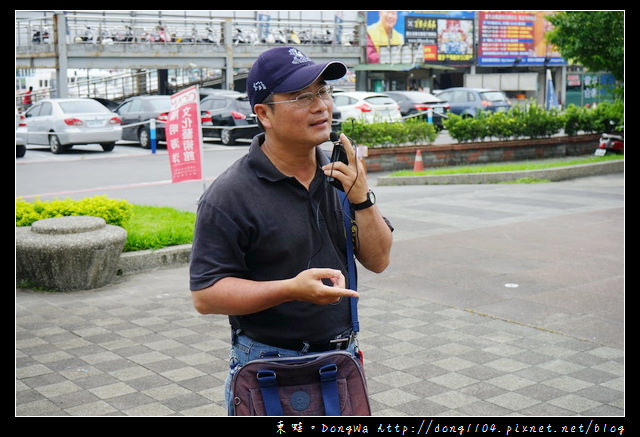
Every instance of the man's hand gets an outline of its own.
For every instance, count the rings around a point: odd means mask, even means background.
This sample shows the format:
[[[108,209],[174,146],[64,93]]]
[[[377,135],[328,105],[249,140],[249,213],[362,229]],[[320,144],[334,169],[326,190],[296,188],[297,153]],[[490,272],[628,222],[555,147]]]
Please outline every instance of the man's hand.
[[[345,278],[340,270],[325,268],[311,268],[301,272],[295,277],[290,280],[289,286],[292,300],[305,301],[320,305],[325,305],[338,302],[341,297],[360,297],[357,292],[345,288]],[[322,279],[329,279],[334,286],[328,286],[323,283]]]
[[[367,200],[368,187],[364,169],[361,162],[356,157],[355,149],[345,134],[340,134],[340,141],[347,155],[349,166],[340,161],[333,162],[325,165],[322,168],[326,176],[330,176],[336,178],[342,185],[348,197],[350,203],[354,204],[358,204]]]

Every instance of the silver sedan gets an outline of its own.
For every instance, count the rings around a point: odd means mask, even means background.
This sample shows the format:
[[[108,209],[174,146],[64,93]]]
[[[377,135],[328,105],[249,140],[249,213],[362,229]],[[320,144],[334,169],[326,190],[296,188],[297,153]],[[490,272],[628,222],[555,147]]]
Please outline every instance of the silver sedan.
[[[106,152],[113,150],[116,141],[121,139],[122,131],[120,118],[100,103],[92,99],[84,98],[76,98],[56,99],[52,98],[40,100],[25,112],[22,123],[26,125],[26,144],[34,144],[49,145],[51,152],[58,154],[77,144],[88,144],[99,143]]]

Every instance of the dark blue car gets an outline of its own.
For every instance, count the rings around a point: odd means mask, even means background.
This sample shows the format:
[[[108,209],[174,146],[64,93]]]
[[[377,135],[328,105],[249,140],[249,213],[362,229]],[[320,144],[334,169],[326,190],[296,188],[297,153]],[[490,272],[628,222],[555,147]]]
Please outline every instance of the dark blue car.
[[[462,116],[476,117],[479,111],[487,111],[494,112],[507,111],[511,108],[511,103],[504,93],[504,92],[496,90],[472,88],[454,87],[456,88],[449,88],[437,94],[437,97],[448,102],[450,107],[450,112]]]

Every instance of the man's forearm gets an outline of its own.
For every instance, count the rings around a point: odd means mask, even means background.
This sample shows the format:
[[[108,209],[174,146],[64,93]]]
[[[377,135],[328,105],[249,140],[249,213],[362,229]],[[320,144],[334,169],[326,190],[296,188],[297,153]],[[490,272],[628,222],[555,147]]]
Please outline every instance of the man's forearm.
[[[356,211],[355,216],[358,230],[357,237],[358,245],[357,258],[364,267],[374,272],[379,273],[383,271],[388,266],[390,257],[390,251],[392,243],[392,234],[391,230],[379,212],[375,205],[368,208]]]
[[[191,292],[194,306],[199,313],[206,314],[242,315],[255,313],[289,301],[307,301],[320,305],[324,305],[338,301],[340,297],[359,297],[356,291],[345,289],[345,278],[339,270],[324,268],[312,268],[301,272],[293,278],[281,280],[267,281],[255,281],[233,277],[225,277],[204,289]],[[328,286],[323,283],[323,279],[331,280],[332,286]]]

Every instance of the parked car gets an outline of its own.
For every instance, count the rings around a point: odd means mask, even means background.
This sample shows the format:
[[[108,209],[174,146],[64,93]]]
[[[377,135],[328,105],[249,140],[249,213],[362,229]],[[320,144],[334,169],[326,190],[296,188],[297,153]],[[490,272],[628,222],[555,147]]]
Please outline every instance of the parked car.
[[[355,91],[353,92],[342,92],[338,93],[333,96],[334,106],[340,113],[342,122],[351,118],[369,123],[381,121],[399,121],[402,117],[397,103],[386,94],[369,92]]]
[[[342,130],[342,114],[339,109],[334,106],[332,113],[332,119],[331,130],[334,132],[341,132]]]
[[[202,123],[202,127],[203,137],[214,138],[220,139],[223,144],[227,145],[235,143],[236,140],[246,140],[250,141],[260,130],[258,126],[256,116],[253,112],[247,94],[229,90],[225,91],[221,91],[210,94],[200,102],[200,107],[201,111],[206,112],[206,118],[209,120]]]
[[[156,141],[166,141],[165,130],[165,124],[168,120],[169,112],[171,108],[170,96],[166,95],[142,95],[128,98],[117,107],[115,111],[120,117],[122,121],[122,140],[138,141],[142,148],[148,149],[151,145],[150,136],[150,125],[149,120],[155,119],[156,123]],[[205,123],[208,120],[206,112],[201,110],[201,123]]]
[[[431,108],[433,122],[435,126],[441,129],[443,126],[442,120],[446,117],[446,113],[450,108],[448,102],[427,92],[415,91],[389,91],[385,93],[397,102],[403,117],[410,116],[416,114],[422,113],[421,118],[427,119],[427,111]]]
[[[168,121],[168,113],[171,109],[170,100],[170,96],[162,95],[157,95],[153,96],[136,96],[128,98],[117,107],[115,111],[120,117],[122,121],[122,140],[138,141],[142,147],[146,149],[150,148],[150,123],[144,123],[152,119],[156,119],[156,139],[164,141],[165,137],[164,122]]]
[[[113,100],[102,98],[93,97],[92,99],[97,101],[111,111],[114,111],[119,105],[119,103]]]
[[[502,91],[486,89],[455,87],[446,89],[439,93],[437,97],[448,102],[452,113],[463,116],[476,117],[479,111],[489,111],[496,112],[509,110],[511,106],[511,102]]]
[[[23,121],[26,125],[25,144],[40,144],[49,145],[51,152],[58,154],[64,152],[74,145],[99,143],[106,152],[113,150],[116,141],[120,140],[122,135],[121,120],[117,115],[95,100],[86,98],[52,98],[38,101],[25,112]]]

